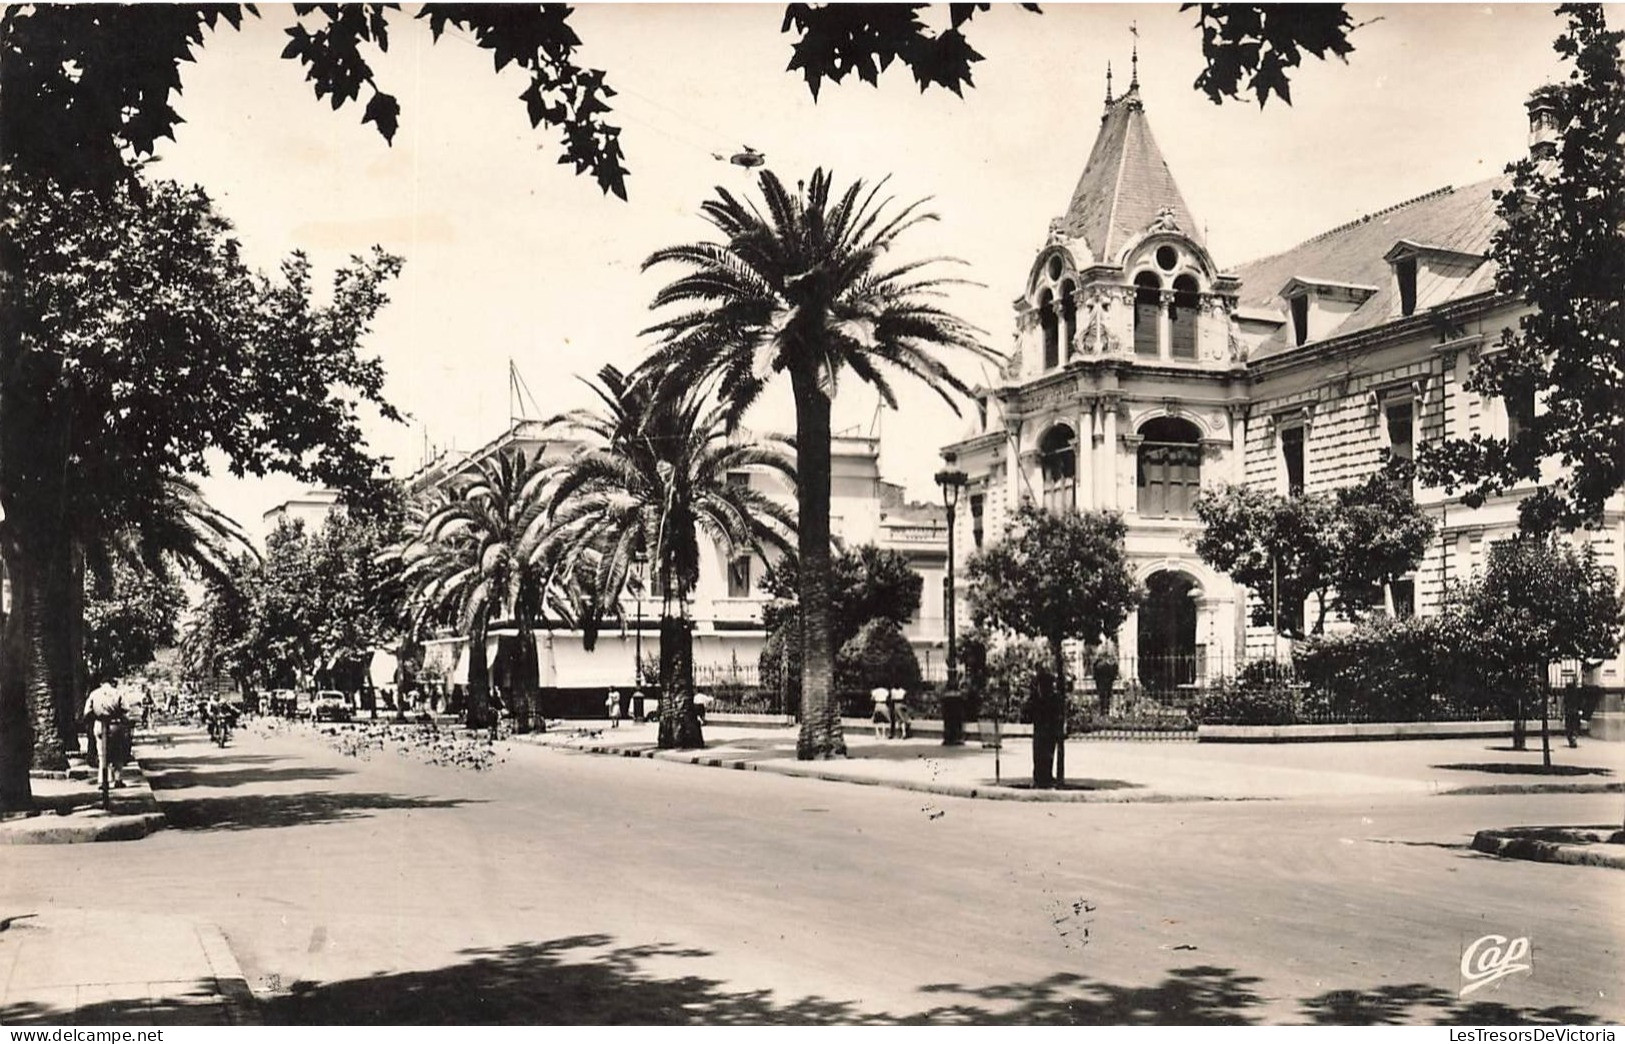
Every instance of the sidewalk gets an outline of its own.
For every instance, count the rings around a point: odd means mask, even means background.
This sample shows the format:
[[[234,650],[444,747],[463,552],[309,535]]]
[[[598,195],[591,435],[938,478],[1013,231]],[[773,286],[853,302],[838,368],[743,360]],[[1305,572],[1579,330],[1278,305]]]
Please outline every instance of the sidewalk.
[[[180,918],[90,909],[54,909],[37,913],[6,910],[0,917],[0,1025],[254,1025],[260,1020],[244,976],[219,930]]]
[[[0,1025],[248,1025],[259,1023],[258,1012],[239,965],[218,928],[182,918],[96,909],[53,908],[37,911],[0,908]],[[168,743],[176,728],[172,726],[136,734],[136,759],[124,768],[125,787],[109,792],[109,808],[103,809],[94,778],[80,769],[30,780],[40,815],[0,821],[0,844],[50,844],[137,840],[164,826],[164,815],[139,765],[145,749]]]
[[[1149,741],[1069,739],[1066,745],[1067,789],[1046,791],[1030,788],[1031,746],[1027,737],[1005,737],[999,781],[995,781],[994,753],[972,739],[961,747],[943,747],[938,739],[876,740],[870,730],[846,729],[847,759],[797,761],[795,729],[707,725],[705,751],[658,751],[655,722],[612,727],[606,722],[572,722],[549,733],[512,738],[548,747],[711,766],[988,799],[1103,802],[1297,799],[1359,795],[1430,795],[1549,792],[1620,792],[1625,774],[1625,743],[1587,742],[1574,751],[1559,743],[1553,746],[1554,775],[1541,774],[1538,735],[1527,752],[1513,752],[1506,741],[1485,738],[1269,745],[1200,744]]]

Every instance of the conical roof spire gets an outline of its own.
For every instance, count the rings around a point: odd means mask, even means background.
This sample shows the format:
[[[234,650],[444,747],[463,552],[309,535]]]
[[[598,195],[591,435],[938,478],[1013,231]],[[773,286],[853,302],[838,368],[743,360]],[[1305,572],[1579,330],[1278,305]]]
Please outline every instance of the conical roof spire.
[[[1153,136],[1140,99],[1136,81],[1127,93],[1109,103],[1091,152],[1064,216],[1056,222],[1056,230],[1071,239],[1083,238],[1095,261],[1115,263],[1125,245],[1155,224],[1167,228],[1170,218],[1174,228],[1198,242],[1203,241],[1202,226],[1193,216]]]

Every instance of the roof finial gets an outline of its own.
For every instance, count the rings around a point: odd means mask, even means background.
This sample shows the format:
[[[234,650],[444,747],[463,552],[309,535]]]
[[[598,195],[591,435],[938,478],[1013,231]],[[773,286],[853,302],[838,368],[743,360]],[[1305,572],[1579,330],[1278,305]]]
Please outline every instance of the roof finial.
[[[1105,105],[1110,106],[1113,102],[1111,62],[1108,60],[1106,71],[1106,88]]]
[[[1129,89],[1132,93],[1138,89],[1138,79],[1137,66],[1138,62],[1137,47],[1138,36],[1137,21],[1131,21],[1130,31],[1133,38],[1133,46],[1131,54],[1131,80]]]

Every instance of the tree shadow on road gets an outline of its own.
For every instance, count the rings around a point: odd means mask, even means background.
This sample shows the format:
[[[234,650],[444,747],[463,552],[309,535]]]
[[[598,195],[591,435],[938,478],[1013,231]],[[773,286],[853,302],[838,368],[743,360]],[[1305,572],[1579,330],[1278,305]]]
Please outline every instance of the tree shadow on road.
[[[1414,984],[1386,985],[1367,990],[1334,990],[1304,1000],[1301,1005],[1308,1021],[1318,1025],[1392,1025],[1425,1023],[1467,1025],[1584,1025],[1599,1022],[1597,1017],[1569,1005],[1529,1008],[1487,1001],[1461,1002],[1454,993],[1434,986]]]
[[[1517,775],[1571,776],[1586,775],[1613,775],[1613,770],[1605,767],[1561,764],[1545,765],[1536,763],[1488,762],[1484,763],[1452,763],[1433,765],[1434,769]]]
[[[149,774],[148,778],[155,790],[166,791],[197,787],[227,788],[249,784],[328,780],[352,774],[352,770],[324,767],[248,768],[237,769],[187,769],[183,768],[155,770]]]
[[[433,970],[391,974],[325,984],[301,983],[265,1004],[265,1021],[274,1024],[839,1025],[1248,1025],[1272,1023],[1365,1024],[1428,1023],[1476,1024],[1593,1023],[1598,1018],[1574,1007],[1527,1008],[1482,1002],[1461,1005],[1451,992],[1424,984],[1387,985],[1367,990],[1338,990],[1290,1003],[1261,996],[1261,979],[1212,964],[1175,969],[1153,985],[1124,985],[1064,972],[1035,981],[985,984],[938,983],[921,987],[922,1007],[898,1013],[865,1009],[859,1001],[814,995],[783,999],[770,990],[738,990],[715,978],[681,972],[680,961],[711,956],[707,951],[666,944],[623,946],[611,935],[595,934],[465,952],[466,962]]]
[[[305,793],[166,799],[161,802],[170,828],[193,831],[245,830],[310,825],[351,820],[386,811],[403,810],[452,809],[471,803],[465,799],[437,799],[377,793],[336,792]]]
[[[1159,982],[1141,985],[1111,983],[1071,973],[1056,973],[1035,981],[984,984],[937,983],[920,988],[921,1007],[899,1013],[866,1009],[859,1001],[811,995],[785,999],[766,989],[735,989],[719,979],[683,972],[682,962],[711,956],[709,951],[665,943],[622,945],[610,934],[591,934],[463,952],[461,963],[431,970],[400,972],[321,984],[301,982],[259,1004],[262,1021],[274,1025],[1198,1025],[1591,1024],[1598,1017],[1569,1005],[1533,1008],[1483,1001],[1462,1003],[1446,988],[1417,983],[1329,991],[1296,1002],[1262,994],[1263,980],[1225,967],[1202,965],[1172,970]],[[172,984],[174,996],[161,1000],[108,1000],[76,1009],[32,1001],[0,1008],[0,1023],[32,1022],[61,1025],[222,1024],[230,1018],[211,981]]]

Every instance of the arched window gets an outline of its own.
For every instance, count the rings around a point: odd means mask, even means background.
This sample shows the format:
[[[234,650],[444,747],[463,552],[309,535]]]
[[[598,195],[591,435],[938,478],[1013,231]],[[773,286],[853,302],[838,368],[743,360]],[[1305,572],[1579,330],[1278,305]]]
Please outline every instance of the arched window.
[[[1056,308],[1050,291],[1045,289],[1039,300],[1039,316],[1043,334],[1043,367],[1046,371],[1059,365],[1059,337],[1057,325],[1058,321]]]
[[[1058,425],[1049,429],[1040,440],[1039,449],[1043,489],[1042,505],[1049,510],[1060,512],[1074,510],[1076,506],[1076,478],[1077,468],[1076,437],[1074,431],[1066,425]]]
[[[1076,335],[1076,296],[1074,284],[1069,280],[1061,284],[1060,305],[1060,333],[1062,348],[1066,361],[1071,358]]]
[[[1173,281],[1174,295],[1169,305],[1169,314],[1171,334],[1170,355],[1176,359],[1196,360],[1197,356],[1197,321],[1199,301],[1199,287],[1194,277],[1189,274],[1182,274]]]
[[[1161,281],[1155,273],[1142,271],[1135,279],[1134,334],[1134,348],[1136,356],[1156,357],[1160,355],[1159,315],[1161,308]]]
[[[1174,417],[1160,417],[1147,422],[1140,430],[1142,441],[1138,453],[1137,483],[1139,514],[1148,517],[1193,517],[1196,498],[1200,488],[1201,432],[1192,422]]]

